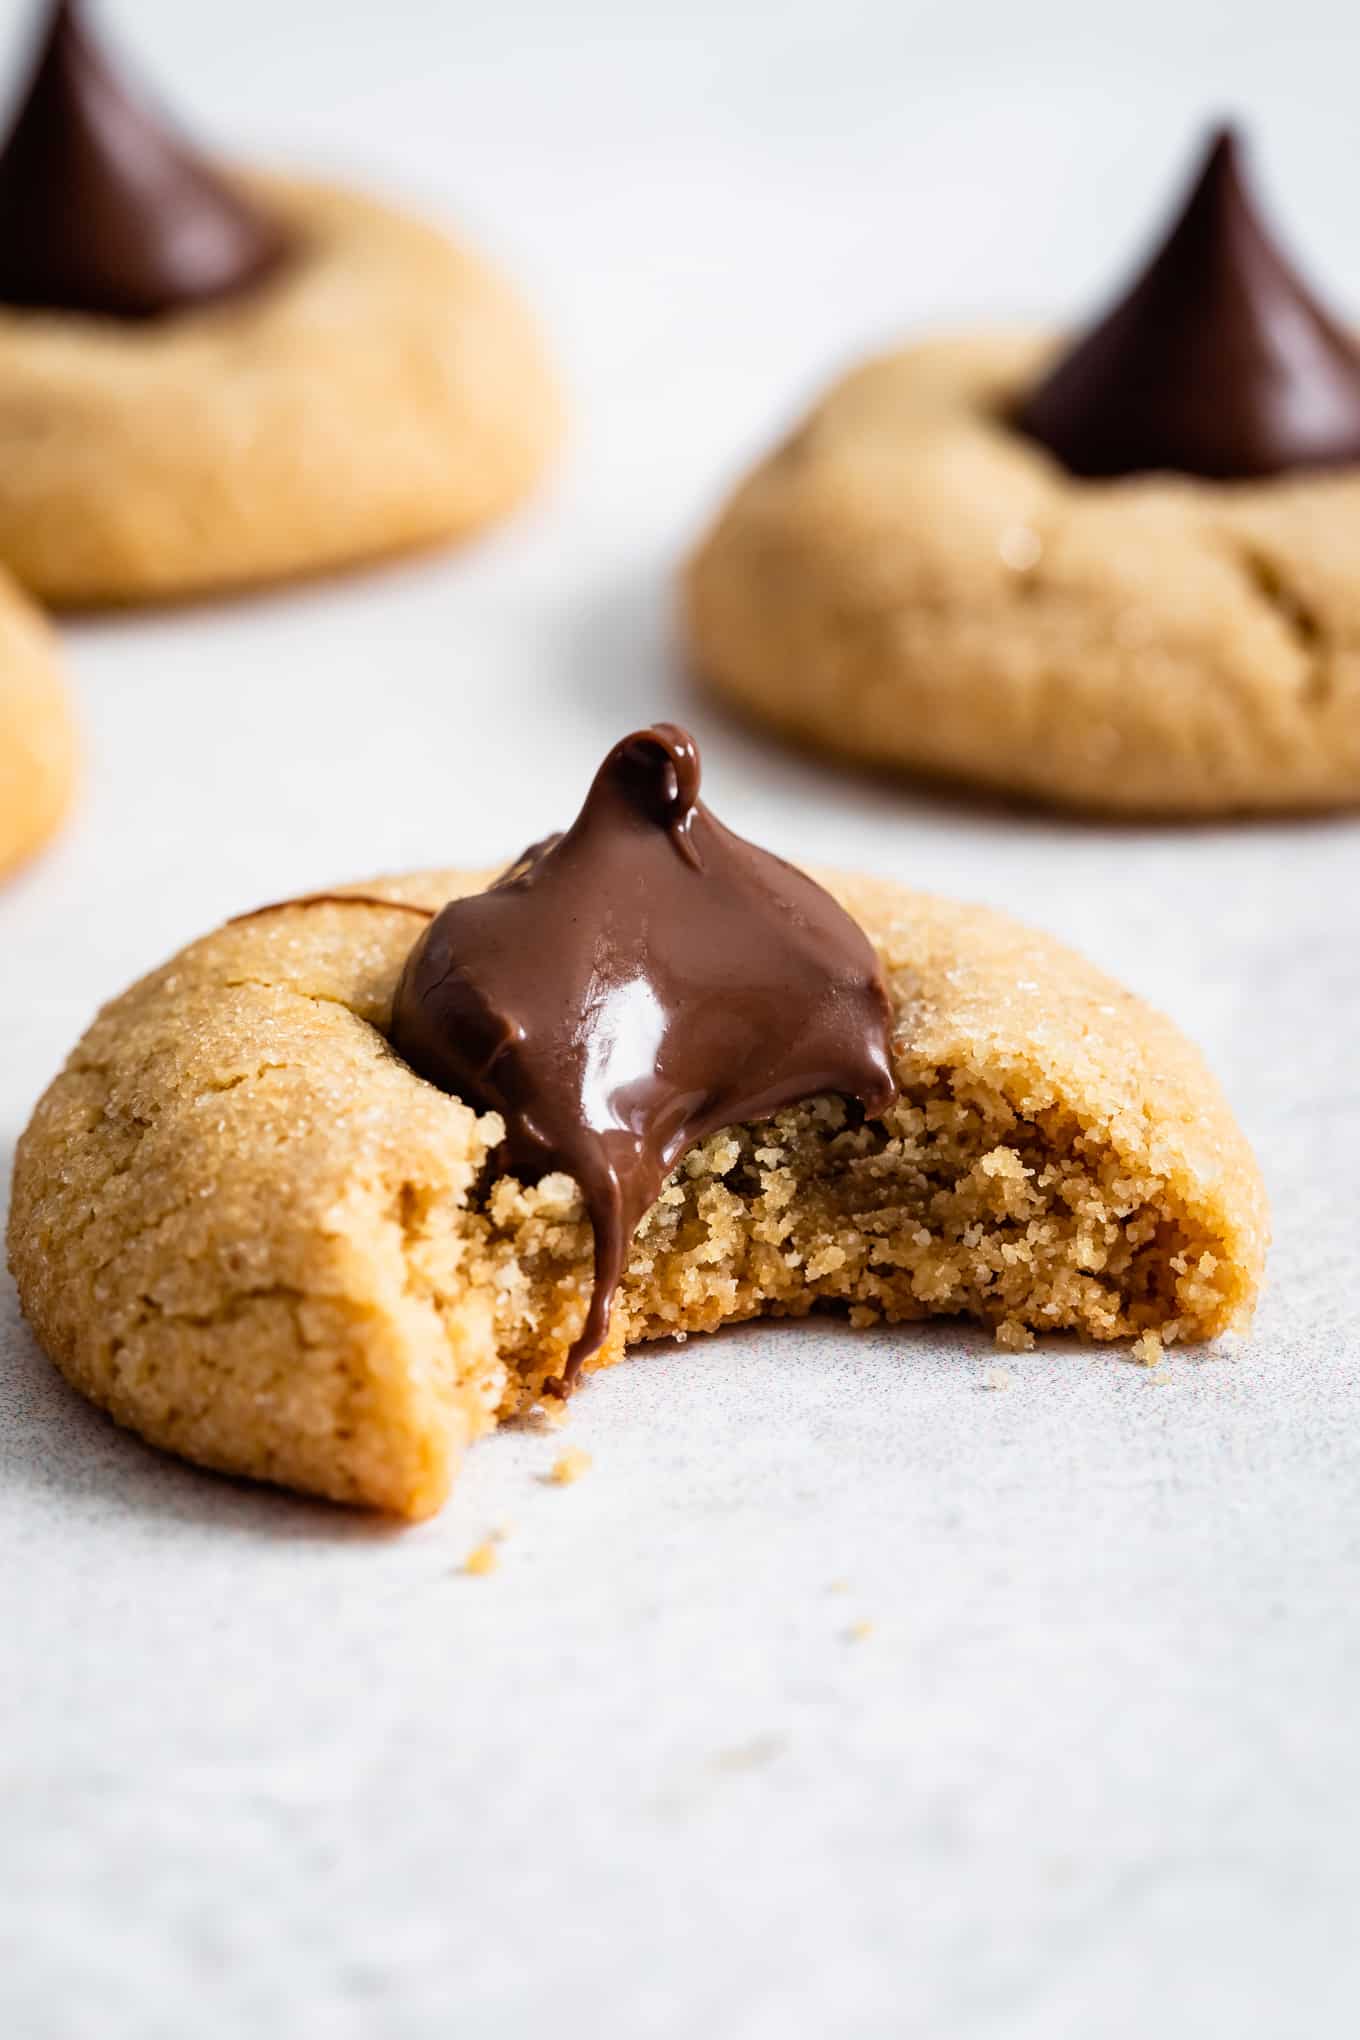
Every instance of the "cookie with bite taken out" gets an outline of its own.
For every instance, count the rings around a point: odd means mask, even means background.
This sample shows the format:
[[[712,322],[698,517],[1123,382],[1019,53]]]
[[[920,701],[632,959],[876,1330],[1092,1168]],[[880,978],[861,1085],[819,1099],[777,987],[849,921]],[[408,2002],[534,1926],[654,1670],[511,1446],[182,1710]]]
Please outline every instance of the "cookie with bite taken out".
[[[1100,1341],[1199,1341],[1249,1322],[1261,1277],[1267,1216],[1255,1161],[1203,1059],[1171,1024],[1057,943],[1002,916],[877,880],[801,872],[727,831],[702,802],[693,740],[663,724],[625,739],[605,759],[576,822],[499,874],[427,871],[268,907],[207,934],[103,1009],[37,1108],[17,1153],[8,1249],[25,1311],[52,1359],[83,1392],[148,1439],[201,1464],[415,1517],[439,1508],[466,1442],[620,1358],[628,1345],[757,1317],[839,1308],[856,1323],[954,1317],[991,1325],[1004,1346],[1052,1331]]]

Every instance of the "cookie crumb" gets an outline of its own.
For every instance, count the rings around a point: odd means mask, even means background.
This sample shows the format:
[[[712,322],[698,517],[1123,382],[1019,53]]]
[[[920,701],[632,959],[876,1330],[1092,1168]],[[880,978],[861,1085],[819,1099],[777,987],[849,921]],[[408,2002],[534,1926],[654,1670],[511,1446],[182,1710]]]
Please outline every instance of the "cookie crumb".
[[[468,1575],[485,1576],[495,1571],[499,1563],[499,1555],[494,1541],[487,1539],[472,1550],[465,1559],[462,1570]]]
[[[873,1634],[875,1626],[871,1620],[860,1620],[851,1625],[845,1635],[848,1642],[861,1642],[866,1640]]]
[[[1008,1389],[1012,1382],[1012,1376],[1007,1368],[997,1365],[991,1365],[985,1371],[983,1377],[984,1389],[997,1391]]]
[[[551,1469],[550,1480],[557,1485],[569,1485],[577,1481],[589,1470],[593,1463],[591,1455],[580,1448],[572,1448],[560,1456]]]
[[[711,1760],[713,1768],[724,1771],[743,1771],[757,1768],[772,1761],[781,1754],[786,1746],[786,1739],[778,1734],[755,1737],[750,1742],[718,1751]]]
[[[531,1414],[530,1421],[535,1428],[556,1430],[562,1428],[568,1420],[569,1404],[566,1399],[546,1395]]]
[[[1164,1346],[1162,1338],[1156,1330],[1148,1329],[1136,1340],[1133,1347],[1133,1356],[1140,1365],[1149,1368],[1156,1368],[1164,1358]]]
[[[835,1594],[842,1594],[849,1591],[849,1580],[842,1578],[837,1578],[829,1583],[828,1592]]]
[[[1017,1353],[1032,1350],[1035,1343],[1034,1335],[1029,1329],[1014,1319],[1007,1319],[997,1326],[994,1333],[994,1341],[997,1347],[1003,1350]]]

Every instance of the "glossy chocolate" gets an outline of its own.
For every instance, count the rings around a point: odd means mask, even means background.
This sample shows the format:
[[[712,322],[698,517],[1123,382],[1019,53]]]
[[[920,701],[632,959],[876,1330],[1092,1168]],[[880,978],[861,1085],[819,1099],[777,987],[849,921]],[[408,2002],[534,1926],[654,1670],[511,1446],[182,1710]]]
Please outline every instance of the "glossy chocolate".
[[[93,39],[74,0],[58,0],[51,13],[32,78],[0,155],[0,304],[135,320],[159,316],[243,292],[268,276],[288,254],[289,237],[171,131],[120,79]]]
[[[1121,301],[1063,357],[1019,408],[1015,422],[1077,476],[1100,478],[1163,469],[1227,482],[1360,462],[1360,352],[1351,336],[1319,304],[1266,230],[1244,181],[1241,146],[1231,129],[1214,135],[1188,199],[1165,241]]]
[[[449,903],[415,943],[396,992],[391,1044],[417,1071],[442,1089],[503,1117],[507,1133],[499,1165],[528,1182],[558,1169],[576,1178],[594,1227],[594,1286],[583,1328],[569,1354],[565,1386],[603,1341],[632,1233],[685,1151],[712,1132],[822,1093],[847,1094],[875,1115],[896,1095],[889,1057],[891,1008],[881,969],[866,935],[812,879],[725,829],[699,800],[699,757],[689,734],[663,723],[622,740],[607,756],[571,829],[529,851],[486,892]]]

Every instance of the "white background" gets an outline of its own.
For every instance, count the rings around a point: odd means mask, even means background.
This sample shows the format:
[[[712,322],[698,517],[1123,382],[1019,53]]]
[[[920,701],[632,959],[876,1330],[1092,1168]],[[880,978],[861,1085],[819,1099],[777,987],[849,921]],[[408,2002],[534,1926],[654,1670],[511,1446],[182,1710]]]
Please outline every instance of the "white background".
[[[670,571],[724,483],[839,363],[924,321],[1069,312],[1098,300],[1165,204],[1207,115],[1249,114],[1277,213],[1339,302],[1360,308],[1354,93],[1360,39],[1344,6],[771,4],[646,6],[114,0],[104,10],[184,115],[243,153],[357,174],[460,221],[508,264],[543,311],[573,397],[573,444],[538,503],[474,551],[303,593],[68,630],[90,757],[80,814],[57,849],[0,898],[0,1175],[33,1101],[100,1000],[222,915],[283,893],[411,864],[490,861],[567,819],[607,745],[663,711],[696,727],[716,808],[770,846],[1009,906],[1080,944],[1202,1040],[1259,1148],[1277,1213],[1271,1291],[1250,1345],[1139,1371],[1123,1356],[1064,1346],[1009,1363],[1012,1387],[987,1392],[988,1342],[955,1329],[763,1328],[641,1356],[581,1395],[568,1434],[596,1463],[570,1490],[540,1481],[562,1441],[520,1433],[483,1444],[439,1521],[404,1532],[195,1474],[116,1432],[58,1383],[0,1289],[0,2028],[20,2040],[218,2040],[218,2036],[963,2036],[1344,2035],[1359,2016],[1360,1344],[1355,1306],[1359,835],[1353,821],[1196,830],[1099,829],[871,784],[764,747],[689,692],[670,640]],[[515,1525],[495,1578],[460,1577],[462,1557],[500,1519]]]

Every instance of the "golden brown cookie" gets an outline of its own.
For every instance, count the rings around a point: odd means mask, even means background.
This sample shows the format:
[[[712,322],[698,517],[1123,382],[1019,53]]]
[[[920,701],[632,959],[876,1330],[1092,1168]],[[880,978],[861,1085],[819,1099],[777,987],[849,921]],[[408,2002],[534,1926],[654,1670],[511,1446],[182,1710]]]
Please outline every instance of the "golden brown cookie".
[[[560,1174],[529,1188],[490,1171],[502,1124],[425,1083],[391,1053],[385,1038],[397,977],[423,923],[399,906],[347,903],[290,907],[218,929],[105,1008],[37,1108],[17,1154],[8,1249],[25,1309],[51,1357],[80,1389],[146,1438],[204,1464],[418,1517],[445,1499],[464,1442],[530,1405],[562,1369],[590,1290],[590,1235],[575,1183]],[[675,1171],[636,1234],[599,1366],[620,1358],[625,1345],[768,1312],[800,1316],[821,1303],[847,1306],[854,1322],[961,1315],[994,1326],[1003,1344],[1062,1329],[1097,1339],[1198,1340],[1249,1321],[1262,1272],[1267,1218],[1257,1166],[1202,1058],[1169,1023],[1058,944],[999,915],[867,880],[825,880],[879,949],[893,995],[900,1097],[881,1121],[863,1121],[832,1097],[709,1137]],[[379,882],[364,892],[433,908],[485,880],[442,871]]]
[[[1236,484],[1150,474],[1103,482],[1077,480],[1009,421],[1055,347],[1046,338],[989,335],[940,340],[872,361],[844,378],[738,489],[690,563],[684,590],[687,633],[697,667],[730,702],[789,736],[837,755],[1095,810],[1152,815],[1201,815],[1329,808],[1360,800],[1360,586],[1355,573],[1360,477],[1353,468]]]
[[[457,538],[511,507],[536,479],[560,432],[558,397],[534,326],[516,295],[474,254],[427,225],[352,192],[296,181],[249,179],[249,186],[296,239],[293,256],[251,292],[150,321],[0,307],[0,560],[51,605],[114,604],[178,597],[307,574]]]
[[[0,569],[0,877],[29,856],[52,834],[66,811],[73,786],[76,750],[73,719],[52,633]]]

